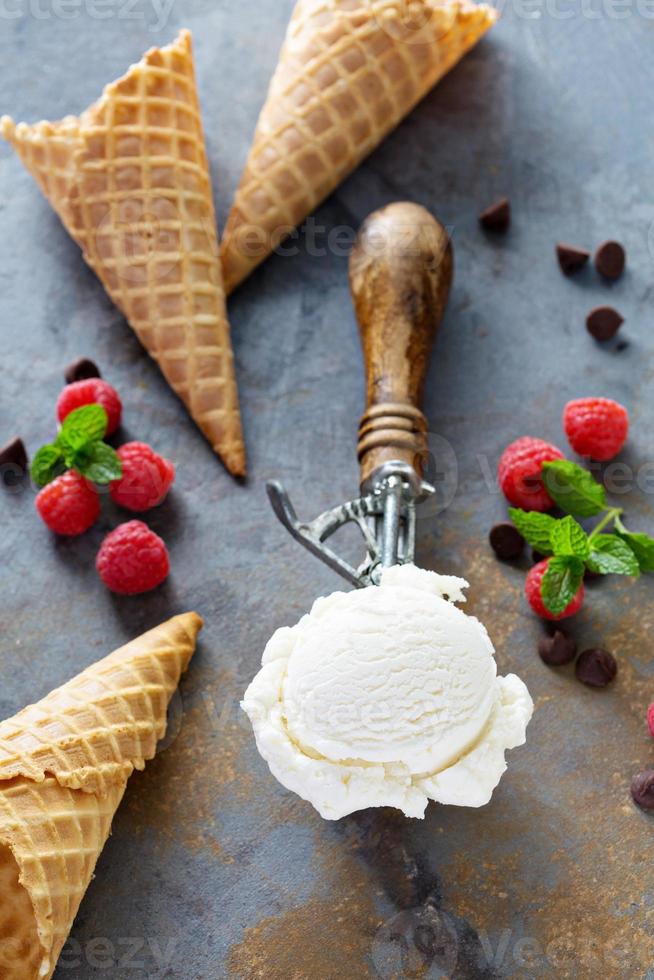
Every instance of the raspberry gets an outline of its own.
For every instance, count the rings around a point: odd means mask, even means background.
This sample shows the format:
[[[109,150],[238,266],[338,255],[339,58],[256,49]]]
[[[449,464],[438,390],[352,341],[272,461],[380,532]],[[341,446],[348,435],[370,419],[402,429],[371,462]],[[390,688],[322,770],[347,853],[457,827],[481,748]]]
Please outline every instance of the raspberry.
[[[527,576],[525,584],[525,593],[532,610],[540,617],[549,620],[560,620],[576,614],[582,606],[584,598],[584,586],[582,582],[576,595],[563,612],[558,615],[552,614],[544,605],[541,592],[541,583],[550,559],[545,559],[532,567]]]
[[[579,455],[591,457],[595,460],[605,462],[617,455],[623,447],[627,438],[629,426],[629,416],[627,410],[617,402],[606,398],[584,398],[571,401],[564,408],[563,423],[566,434],[571,446]]]
[[[125,595],[134,595],[149,591],[157,587],[167,578],[170,568],[168,552],[163,540],[140,521],[135,520],[121,525],[107,535],[102,544],[96,560],[96,568],[103,582],[111,591]]]
[[[654,702],[649,707],[647,715],[648,726],[651,734],[654,738]]]
[[[123,475],[121,479],[111,483],[110,492],[115,503],[135,512],[145,511],[158,505],[164,500],[175,478],[175,468],[173,463],[160,456],[145,443],[131,442],[120,447],[117,452],[123,466]]]
[[[501,489],[511,504],[529,511],[545,511],[552,508],[554,504],[543,484],[541,468],[543,462],[562,459],[564,455],[557,447],[538,438],[526,436],[516,440],[505,449],[500,459],[498,467],[498,478]]]
[[[122,412],[122,404],[119,396],[115,389],[104,380],[97,378],[78,381],[66,386],[60,394],[57,404],[57,414],[60,424],[74,410],[89,404],[99,404],[107,411],[108,420],[107,435],[113,434],[120,424]]]
[[[98,518],[100,513],[100,502],[99,495],[90,483],[76,471],[71,470],[57,478],[40,491],[35,502],[38,513],[50,530],[61,535],[74,536],[82,534],[90,528]]]

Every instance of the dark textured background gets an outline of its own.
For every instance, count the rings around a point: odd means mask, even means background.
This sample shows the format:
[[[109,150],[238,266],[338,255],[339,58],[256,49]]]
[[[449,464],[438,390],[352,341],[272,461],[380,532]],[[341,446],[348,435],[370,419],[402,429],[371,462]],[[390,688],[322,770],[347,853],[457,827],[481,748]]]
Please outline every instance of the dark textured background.
[[[150,522],[169,542],[174,573],[166,587],[142,599],[117,599],[105,592],[92,567],[99,541],[120,516],[107,508],[100,525],[80,540],[54,541],[33,515],[33,491],[0,495],[0,715],[9,715],[140,631],[185,608],[197,608],[208,620],[199,651],[175,707],[172,735],[158,759],[132,781],[56,978],[264,978],[290,980],[374,977],[653,977],[652,822],[630,804],[631,773],[654,762],[643,713],[653,693],[651,582],[605,582],[594,588],[574,628],[583,645],[603,643],[617,653],[621,672],[611,689],[596,693],[543,666],[534,651],[540,628],[520,598],[524,570],[496,563],[485,544],[489,525],[505,511],[491,480],[499,452],[510,439],[527,432],[562,442],[560,412],[568,397],[605,393],[628,404],[634,433],[622,458],[631,467],[633,490],[624,498],[634,527],[654,529],[652,454],[652,116],[654,13],[644,4],[514,2],[498,26],[317,214],[320,226],[358,225],[370,210],[395,199],[412,198],[433,209],[452,230],[457,262],[456,283],[430,375],[426,407],[441,462],[441,490],[450,484],[457,463],[456,493],[446,510],[421,514],[419,562],[471,580],[471,608],[488,624],[502,670],[514,669],[527,681],[538,704],[527,747],[518,750],[491,805],[480,811],[430,807],[424,823],[373,810],[330,825],[274,783],[236,706],[273,629],[296,620],[317,595],[339,587],[339,579],[296,546],[271,516],[262,484],[281,474],[307,517],[356,492],[355,433],[363,396],[360,350],[348,293],[345,256],[329,254],[270,260],[231,301],[231,312],[252,476],[246,488],[233,484],[208,449],[10,150],[0,149],[0,329],[2,334],[1,441],[19,432],[32,452],[54,432],[53,407],[69,359],[91,355],[124,395],[126,436],[149,440],[178,464],[176,491]],[[224,220],[292,5],[291,0],[176,0],[162,29],[145,0],[98,20],[92,6],[9,0],[0,7],[0,109],[28,122],[80,111],[150,45],[166,43],[182,25],[192,28],[219,215]],[[592,247],[611,235],[629,248],[628,272],[615,287],[603,286],[590,268],[572,282],[561,277],[552,254],[559,238]],[[582,326],[588,308],[608,300],[623,310],[625,349],[596,346]],[[516,220],[508,238],[490,241],[477,229],[476,212],[501,192],[511,195]]]

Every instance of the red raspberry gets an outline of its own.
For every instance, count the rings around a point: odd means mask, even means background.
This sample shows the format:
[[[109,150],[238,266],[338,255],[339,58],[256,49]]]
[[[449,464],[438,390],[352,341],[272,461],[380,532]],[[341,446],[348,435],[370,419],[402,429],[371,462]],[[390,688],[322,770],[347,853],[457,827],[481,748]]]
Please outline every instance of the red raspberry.
[[[90,528],[98,518],[100,513],[100,498],[94,487],[76,471],[71,470],[56,478],[40,491],[35,502],[37,511],[44,522],[53,532],[61,535],[74,536],[82,534]]]
[[[143,522],[135,520],[121,525],[107,535],[102,544],[96,560],[96,568],[103,582],[111,591],[125,595],[134,595],[152,590],[162,583],[168,576],[170,569],[168,551],[162,539],[147,527]]]
[[[542,474],[542,462],[563,459],[564,455],[557,447],[538,438],[526,436],[516,440],[505,449],[500,459],[498,467],[498,478],[501,489],[511,504],[529,511],[547,511],[555,505],[543,485]]]
[[[598,461],[608,461],[618,454],[626,442],[629,426],[629,416],[627,410],[620,404],[608,398],[584,398],[571,401],[564,408],[563,423],[566,434],[571,446],[579,455],[590,457]]]
[[[550,559],[545,559],[532,567],[527,576],[525,584],[525,592],[528,602],[535,613],[542,618],[549,620],[560,620],[571,616],[577,613],[583,604],[585,592],[583,582],[573,599],[563,612],[558,615],[552,614],[544,605],[541,592],[541,583]]]
[[[135,512],[145,511],[158,505],[164,500],[175,478],[175,468],[173,463],[160,456],[146,444],[138,442],[131,442],[120,447],[117,452],[123,466],[123,475],[121,479],[111,483],[110,492],[115,503]]]
[[[654,737],[654,702],[649,707],[647,715],[647,719],[650,732]]]
[[[108,420],[107,436],[111,434],[120,426],[122,411],[122,403],[116,390],[104,380],[97,378],[93,378],[75,382],[65,387],[59,397],[57,404],[57,414],[60,424],[74,410],[89,404],[99,404],[107,411]]]

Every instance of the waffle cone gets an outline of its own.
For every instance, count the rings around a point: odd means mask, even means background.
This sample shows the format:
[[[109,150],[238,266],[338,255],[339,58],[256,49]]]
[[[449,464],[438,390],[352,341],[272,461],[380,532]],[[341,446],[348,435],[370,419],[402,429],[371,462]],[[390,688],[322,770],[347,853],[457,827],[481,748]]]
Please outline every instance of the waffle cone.
[[[51,977],[111,828],[112,820],[132,772],[154,756],[158,739],[165,733],[167,706],[191,658],[202,620],[191,612],[173,619],[103,659],[39,702],[0,724],[0,977],[4,980],[34,980]]]
[[[298,0],[258,124],[249,156],[225,230],[222,245],[223,271],[226,290],[230,292],[361,163],[494,23],[498,15],[491,7],[466,0],[412,0],[408,3],[395,0]]]
[[[36,180],[105,287],[213,447],[234,475],[245,474],[245,458],[229,325],[226,310],[210,178],[196,87],[190,32],[182,31],[174,43],[162,49],[153,48],[122,78],[106,87],[100,99],[79,116],[27,126],[3,116],[0,129]]]

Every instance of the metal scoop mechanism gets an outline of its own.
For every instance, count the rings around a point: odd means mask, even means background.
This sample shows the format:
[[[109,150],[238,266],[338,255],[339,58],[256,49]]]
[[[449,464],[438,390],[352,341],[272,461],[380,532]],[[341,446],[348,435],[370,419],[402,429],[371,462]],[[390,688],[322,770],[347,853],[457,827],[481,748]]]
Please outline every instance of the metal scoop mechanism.
[[[266,488],[275,514],[295,539],[353,585],[360,588],[378,584],[384,568],[397,564],[413,563],[415,556],[416,503],[435,492],[433,487],[424,481],[417,483],[414,472],[407,474],[405,465],[399,462],[386,464],[377,475],[368,493],[328,510],[309,522],[300,522],[288,493],[279,481],[268,481]],[[367,550],[367,556],[359,567],[355,568],[325,543],[336,532],[347,523],[354,523],[360,528]]]
[[[350,259],[350,285],[361,336],[367,379],[367,407],[359,427],[358,455],[361,471],[361,496],[328,510],[310,522],[301,522],[282,483],[269,481],[266,490],[277,517],[296,540],[357,588],[379,584],[383,568],[414,562],[416,538],[416,505],[436,491],[421,475],[427,452],[427,421],[421,409],[422,393],[432,346],[447,303],[453,270],[452,247],[444,227],[420,205],[397,202],[371,215],[361,228]],[[368,553],[357,569],[325,543],[348,522],[359,526]]]

